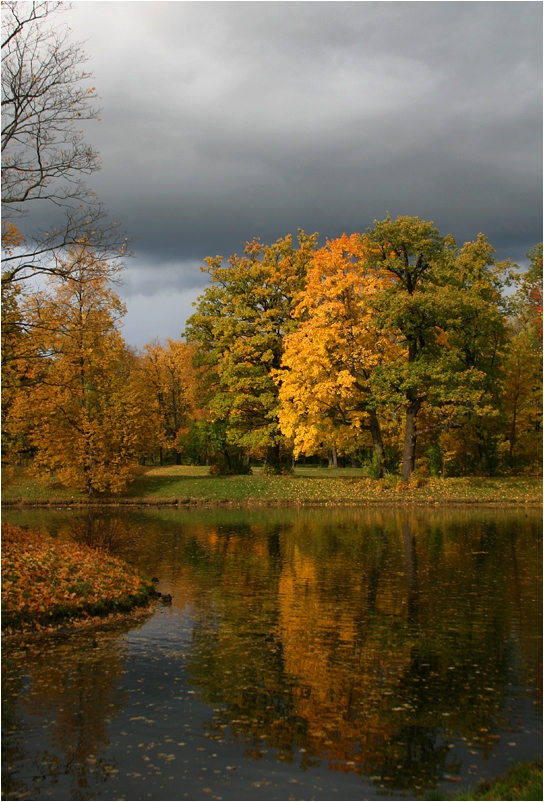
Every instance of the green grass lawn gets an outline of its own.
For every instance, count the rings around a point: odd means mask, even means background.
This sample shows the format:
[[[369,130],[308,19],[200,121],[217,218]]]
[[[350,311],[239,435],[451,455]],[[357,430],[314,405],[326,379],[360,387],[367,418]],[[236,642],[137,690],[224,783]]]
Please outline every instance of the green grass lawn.
[[[472,477],[416,480],[406,484],[397,477],[375,480],[364,477],[361,469],[296,468],[293,475],[279,476],[267,476],[257,467],[250,476],[209,476],[207,468],[196,466],[164,466],[159,468],[139,469],[131,486],[123,497],[93,497],[93,501],[121,501],[129,503],[207,503],[272,504],[359,504],[372,503],[405,504],[419,503],[424,504],[540,504],[542,500],[542,479],[538,477]],[[15,473],[3,487],[2,500],[6,503],[50,503],[83,502],[87,500],[84,494],[65,488],[53,481],[42,482],[28,476],[23,470]]]
[[[509,800],[513,802],[519,800],[535,800],[539,801],[543,799],[542,766],[542,760],[532,763],[525,763],[514,766],[503,776],[498,777],[490,781],[484,781],[466,793],[450,797],[433,793],[425,797],[430,800],[442,800],[446,799],[461,800]]]

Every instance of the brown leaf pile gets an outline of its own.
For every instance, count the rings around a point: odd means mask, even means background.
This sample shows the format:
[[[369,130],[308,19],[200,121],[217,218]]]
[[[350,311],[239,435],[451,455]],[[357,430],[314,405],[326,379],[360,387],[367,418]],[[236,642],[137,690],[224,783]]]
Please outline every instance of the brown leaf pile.
[[[107,553],[81,545],[61,541],[40,533],[31,532],[3,522],[2,527],[2,627],[8,629],[29,626],[44,627],[65,618],[94,616],[126,611],[147,601],[154,587],[123,561]]]

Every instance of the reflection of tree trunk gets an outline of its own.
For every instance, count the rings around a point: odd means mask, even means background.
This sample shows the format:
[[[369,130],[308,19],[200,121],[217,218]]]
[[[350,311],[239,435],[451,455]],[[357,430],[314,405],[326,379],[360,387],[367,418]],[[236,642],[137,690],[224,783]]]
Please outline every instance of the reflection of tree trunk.
[[[409,522],[405,521],[402,527],[406,575],[407,577],[408,603],[408,622],[413,623],[417,620],[418,610],[417,564],[416,542]]]
[[[271,533],[267,537],[268,552],[271,558],[278,561],[281,557],[280,530],[279,527],[275,527]]]
[[[384,552],[387,539],[387,534],[385,530],[381,528],[376,552],[369,581],[368,604],[368,611],[374,611],[375,609],[376,601],[380,578]]]
[[[510,536],[511,550],[514,579],[515,600],[518,614],[518,624],[521,630],[522,624],[521,588],[518,565],[516,546],[516,536],[515,532],[510,531]]]

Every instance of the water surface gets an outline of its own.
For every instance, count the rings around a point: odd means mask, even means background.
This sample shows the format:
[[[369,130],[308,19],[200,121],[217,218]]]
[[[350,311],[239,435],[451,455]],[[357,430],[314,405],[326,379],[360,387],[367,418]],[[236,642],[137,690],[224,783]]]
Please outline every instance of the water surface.
[[[160,581],[158,589],[174,598],[169,606],[158,602],[145,620],[71,634],[3,643],[4,760],[5,799],[339,799],[417,798],[438,787],[454,793],[479,779],[503,772],[512,762],[541,756],[541,597],[542,523],[540,510],[404,510],[345,509],[165,510],[149,511],[6,511],[3,520],[110,549]]]

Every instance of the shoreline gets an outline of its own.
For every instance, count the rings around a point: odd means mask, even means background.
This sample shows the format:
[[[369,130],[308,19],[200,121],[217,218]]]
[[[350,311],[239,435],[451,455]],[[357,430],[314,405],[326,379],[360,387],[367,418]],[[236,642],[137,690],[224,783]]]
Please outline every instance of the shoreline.
[[[47,508],[56,507],[65,509],[95,507],[182,507],[186,508],[197,507],[223,507],[238,508],[261,507],[291,508],[300,507],[366,507],[370,506],[387,507],[435,507],[439,506],[462,507],[520,508],[542,508],[542,501],[530,500],[525,501],[515,500],[441,499],[435,501],[431,500],[390,498],[384,499],[364,499],[360,501],[326,500],[321,501],[305,500],[296,501],[288,500],[268,500],[252,498],[243,501],[237,500],[221,500],[201,498],[193,499],[158,499],[78,500],[70,501],[63,499],[37,500],[9,500],[1,502],[1,507],[12,508]]]

